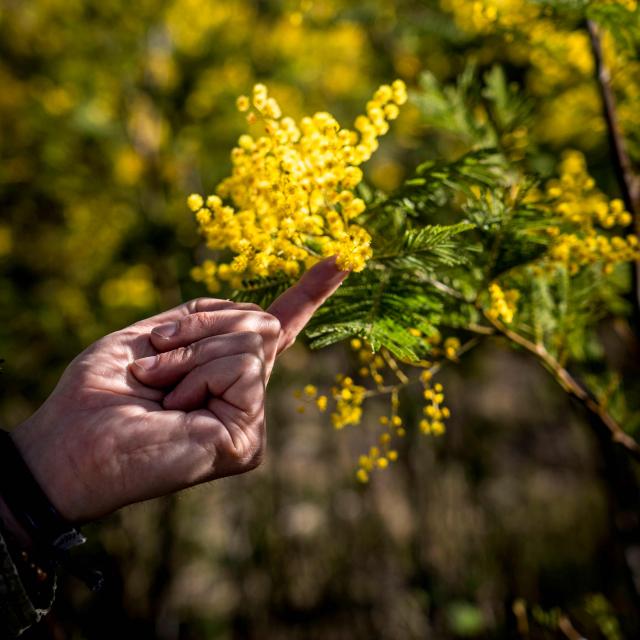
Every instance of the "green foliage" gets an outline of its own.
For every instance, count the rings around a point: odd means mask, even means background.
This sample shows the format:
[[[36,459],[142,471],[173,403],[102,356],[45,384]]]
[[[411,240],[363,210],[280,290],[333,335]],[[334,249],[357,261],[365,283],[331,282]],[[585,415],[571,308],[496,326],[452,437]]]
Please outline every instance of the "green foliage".
[[[269,306],[277,297],[293,284],[294,280],[283,274],[279,276],[260,278],[253,278],[243,281],[242,288],[233,293],[232,297],[239,302],[253,302],[265,308]]]
[[[515,199],[512,195],[514,188],[496,186],[493,191],[484,191],[468,199],[462,208],[468,218],[476,227],[484,249],[483,255],[487,276],[491,281],[513,268],[533,261],[543,255],[548,247],[548,240],[541,232],[548,227],[552,220],[548,213],[540,206],[529,204],[526,201],[531,186],[525,182],[517,190]]]
[[[375,351],[384,346],[401,359],[418,360],[423,354],[422,341],[406,330],[413,328],[431,336],[435,327],[441,321],[443,304],[441,292],[426,281],[399,269],[392,269],[382,271],[368,269],[359,274],[354,274],[322,308],[314,317],[307,330],[307,334],[311,339],[311,347],[318,348],[355,336],[365,338]]]
[[[508,82],[504,69],[496,64],[483,74],[483,83],[478,81],[478,73],[474,64],[468,64],[460,75],[455,85],[442,85],[431,72],[425,72],[420,76],[419,91],[414,96],[414,102],[420,110],[424,123],[430,128],[456,136],[464,143],[475,149],[496,149],[502,146],[505,135],[531,122],[533,103],[521,90],[517,82]]]
[[[447,613],[450,628],[456,635],[463,638],[468,637],[476,637],[484,631],[486,626],[482,610],[475,603],[461,602],[453,602],[449,607]]]
[[[587,18],[593,21],[601,27],[609,31],[617,43],[626,49],[631,53],[637,55],[639,50],[640,36],[640,19],[637,8],[635,12],[630,11],[621,3],[597,3],[589,2],[586,8],[585,14]]]
[[[501,133],[512,131],[518,127],[531,121],[533,104],[521,90],[517,82],[509,83],[503,67],[495,65],[483,75],[484,87],[480,93],[490,107],[492,122],[497,132]]]
[[[391,270],[401,270],[414,273],[418,275],[432,275],[444,267],[451,267],[466,262],[465,254],[456,236],[473,228],[472,224],[464,222],[453,225],[428,225],[419,229],[410,228],[395,238],[388,238],[378,243],[378,247],[373,259],[373,269],[377,263],[382,263]]]
[[[494,149],[490,148],[466,153],[456,160],[448,163],[433,161],[428,161],[418,165],[415,177],[407,181],[404,188],[390,199],[391,203],[400,198],[407,197],[406,208],[416,207],[419,212],[424,210],[426,216],[435,212],[435,207],[442,208],[461,195],[472,197],[474,187],[494,188],[502,179],[502,174],[507,168],[503,157]]]
[[[433,73],[426,71],[421,74],[419,82],[419,91],[414,97],[414,102],[420,110],[425,120],[430,126],[457,136],[465,141],[473,140],[481,146],[490,146],[495,143],[490,133],[477,119],[470,108],[470,102],[474,101],[477,93],[477,88],[474,82],[475,76],[474,66],[468,66],[458,78],[455,85],[442,86]]]

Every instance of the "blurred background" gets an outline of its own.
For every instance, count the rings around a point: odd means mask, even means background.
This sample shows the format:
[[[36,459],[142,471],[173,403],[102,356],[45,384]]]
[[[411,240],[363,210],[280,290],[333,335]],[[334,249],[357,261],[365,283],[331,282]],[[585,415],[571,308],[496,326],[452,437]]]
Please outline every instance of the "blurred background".
[[[526,144],[540,173],[552,173],[561,149],[580,148],[603,189],[616,194],[588,38],[577,19],[553,20],[534,2],[500,2],[510,22],[498,29],[484,3],[438,0],[281,0],[101,0],[0,0],[0,355],[5,361],[0,379],[0,422],[10,428],[20,423],[47,397],[65,366],[83,348],[106,333],[205,292],[189,275],[204,254],[185,197],[193,191],[207,193],[230,171],[229,150],[246,125],[234,99],[264,81],[287,113],[297,118],[318,109],[329,110],[344,124],[354,119],[378,84],[400,77],[413,88],[425,70],[444,83],[453,82],[472,60],[481,72],[500,62],[532,103],[531,125],[507,143],[514,154]],[[113,638],[115,633],[160,639],[577,638],[557,629],[563,611],[597,639],[638,638],[639,586],[631,583],[611,520],[612,500],[597,448],[581,414],[535,363],[495,341],[441,373],[453,416],[443,439],[427,439],[416,431],[420,401],[408,395],[402,401],[409,433],[399,461],[364,487],[354,481],[355,460],[370,441],[374,423],[336,434],[325,415],[298,412],[291,392],[304,381],[327,387],[337,372],[348,370],[352,354],[338,347],[312,354],[300,343],[287,353],[270,385],[268,460],[258,471],[129,508],[87,528],[89,543],[80,552],[105,573],[105,589],[93,595],[74,578],[62,575],[54,611],[28,638]],[[366,180],[382,190],[393,190],[420,160],[457,156],[464,144],[424,120],[419,109],[408,104],[366,169]],[[621,122],[634,158],[640,155],[640,61],[622,54],[610,57]]]

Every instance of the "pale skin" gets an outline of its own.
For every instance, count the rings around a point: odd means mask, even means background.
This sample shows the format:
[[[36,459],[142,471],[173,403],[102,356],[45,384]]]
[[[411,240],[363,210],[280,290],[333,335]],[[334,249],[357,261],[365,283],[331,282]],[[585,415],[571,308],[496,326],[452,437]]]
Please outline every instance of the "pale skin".
[[[245,472],[258,466],[265,452],[265,390],[277,357],[292,344],[318,307],[336,290],[346,276],[331,258],[314,266],[299,282],[281,295],[266,311],[257,306],[209,298],[196,299],[101,338],[75,358],[64,373],[54,391],[35,414],[13,431],[13,437],[27,464],[59,512],[71,522],[80,523],[102,517],[126,505],[166,494],[221,477]]]

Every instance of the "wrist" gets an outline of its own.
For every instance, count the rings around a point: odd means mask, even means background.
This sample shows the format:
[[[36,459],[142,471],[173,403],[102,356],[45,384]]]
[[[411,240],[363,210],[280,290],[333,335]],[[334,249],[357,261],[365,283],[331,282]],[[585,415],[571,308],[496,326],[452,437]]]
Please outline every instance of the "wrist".
[[[58,511],[40,485],[11,434],[0,429],[0,492],[4,505],[4,514],[9,527],[20,535],[20,528],[23,528],[22,538],[26,543],[30,537],[33,546],[53,556],[58,556],[72,547],[85,541],[84,537]]]
[[[31,585],[29,593],[40,594],[43,586],[58,566],[63,563],[92,589],[98,589],[102,581],[101,573],[74,563],[68,551],[87,540],[57,509],[43,489],[23,453],[16,438],[4,430],[0,430],[0,515],[7,533],[7,545],[25,585]]]
[[[61,516],[69,522],[76,522],[81,519],[70,506],[70,498],[72,493],[63,487],[66,470],[59,463],[60,443],[52,441],[51,430],[42,427],[47,421],[37,418],[41,417],[42,409],[30,418],[22,423],[11,432],[11,439],[34,478],[50,502]]]

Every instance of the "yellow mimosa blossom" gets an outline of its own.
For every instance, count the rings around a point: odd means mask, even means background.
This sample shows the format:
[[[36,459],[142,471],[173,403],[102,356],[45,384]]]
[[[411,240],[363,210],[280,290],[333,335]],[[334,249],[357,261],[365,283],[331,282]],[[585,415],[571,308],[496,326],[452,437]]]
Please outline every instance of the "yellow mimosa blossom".
[[[559,220],[558,225],[550,226],[546,232],[555,240],[543,262],[551,269],[558,264],[565,266],[571,274],[577,273],[579,269],[591,264],[602,263],[605,272],[610,272],[616,264],[640,259],[640,250],[636,236],[606,233],[601,230],[629,227],[633,219],[620,199],[610,199],[598,189],[593,178],[589,175],[583,153],[568,150],[563,156],[560,166],[560,178],[547,183],[546,192],[552,211]]]
[[[364,400],[366,390],[363,386],[356,385],[350,377],[343,377],[340,382],[340,386],[336,386],[331,389],[332,396],[336,403],[335,409],[331,414],[331,421],[334,427],[339,430],[348,425],[355,425],[360,423],[362,415],[362,404]]]
[[[497,282],[492,282],[489,287],[490,305],[487,314],[491,319],[497,320],[501,320],[509,325],[513,321],[516,310],[516,304],[520,293],[516,289],[503,290]]]
[[[420,420],[418,426],[423,434],[438,436],[443,434],[445,430],[444,420],[450,417],[450,411],[447,407],[443,406],[444,399],[443,386],[439,382],[431,387],[430,381],[422,379],[423,387],[423,396],[427,402],[423,408],[424,419]]]
[[[188,205],[196,214],[198,225],[210,249],[229,249],[235,256],[229,266],[236,276],[268,276],[280,273],[295,276],[324,257],[338,255],[338,267],[345,270],[361,271],[372,254],[370,234],[355,221],[365,211],[365,203],[353,192],[362,179],[361,164],[368,160],[378,147],[378,138],[389,130],[388,121],[397,117],[398,109],[408,98],[405,83],[397,80],[390,85],[382,85],[366,105],[366,114],[357,117],[353,129],[342,128],[330,113],[319,112],[298,122],[282,114],[280,107],[263,84],[254,85],[252,97],[240,96],[237,107],[244,112],[252,106],[263,122],[266,134],[256,138],[244,133],[231,153],[232,173],[217,186],[216,193],[205,200],[198,194],[189,195]],[[215,271],[205,262],[197,276],[213,291],[219,290],[221,264]]]
[[[444,349],[444,354],[447,359],[453,360],[457,360],[457,353],[460,348],[461,344],[459,339],[455,337],[450,337],[445,340],[443,345]]]

